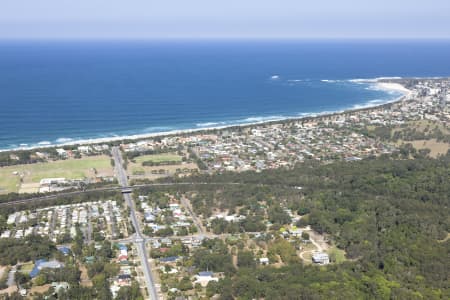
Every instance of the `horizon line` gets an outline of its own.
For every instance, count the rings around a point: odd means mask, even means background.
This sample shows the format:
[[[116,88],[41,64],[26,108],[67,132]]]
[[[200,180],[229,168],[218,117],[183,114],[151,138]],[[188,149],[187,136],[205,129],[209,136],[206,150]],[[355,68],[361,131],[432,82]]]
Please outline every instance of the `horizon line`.
[[[178,41],[258,41],[450,41],[450,36],[434,37],[409,37],[405,36],[401,37],[383,37],[379,36],[371,37],[363,37],[359,36],[349,37],[255,37],[223,36],[224,37],[214,36],[199,36],[195,37],[181,36],[155,37],[0,37],[0,41],[100,41]]]

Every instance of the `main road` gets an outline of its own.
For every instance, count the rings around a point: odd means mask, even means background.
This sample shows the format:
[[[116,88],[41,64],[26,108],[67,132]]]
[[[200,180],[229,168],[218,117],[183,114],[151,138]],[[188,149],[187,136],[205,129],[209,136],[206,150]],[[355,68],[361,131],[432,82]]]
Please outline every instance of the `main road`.
[[[129,190],[123,190],[123,196],[125,201],[130,209],[130,217],[133,226],[135,230],[135,235],[134,242],[136,246],[138,254],[140,258],[142,266],[145,281],[150,299],[154,300],[158,300],[157,292],[155,286],[153,277],[149,266],[147,253],[145,245],[145,238],[141,232],[139,223],[137,219],[133,202]],[[123,166],[123,160],[120,151],[118,147],[113,147],[112,151],[113,159],[114,157],[116,175],[119,183],[124,189],[128,189],[127,175],[125,170]]]

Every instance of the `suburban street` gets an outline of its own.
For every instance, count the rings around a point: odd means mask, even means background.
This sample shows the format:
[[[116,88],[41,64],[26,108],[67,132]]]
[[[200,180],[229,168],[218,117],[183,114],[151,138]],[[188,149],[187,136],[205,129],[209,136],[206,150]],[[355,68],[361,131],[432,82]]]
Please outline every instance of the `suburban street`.
[[[115,220],[110,224],[111,228],[112,237],[115,238],[117,234],[116,231],[116,220]],[[113,215],[112,207],[110,203],[108,206],[109,214],[112,215]]]
[[[144,237],[142,235],[140,228],[139,223],[136,216],[133,202],[131,196],[129,192],[123,192],[123,196],[125,201],[130,209],[130,216],[135,232],[134,244],[136,245],[137,251],[140,258],[145,281],[147,286],[148,293],[151,300],[157,300],[158,298],[156,289],[148,261],[147,251],[146,250]],[[123,160],[120,151],[118,147],[113,147],[112,152],[114,158],[116,175],[120,185],[125,188],[128,186],[126,170],[123,167]]]
[[[196,227],[198,228],[200,235],[204,235],[205,232],[204,231],[203,226],[201,222],[197,217],[193,211],[190,203],[188,199],[183,196],[180,199],[181,203],[189,213]]]

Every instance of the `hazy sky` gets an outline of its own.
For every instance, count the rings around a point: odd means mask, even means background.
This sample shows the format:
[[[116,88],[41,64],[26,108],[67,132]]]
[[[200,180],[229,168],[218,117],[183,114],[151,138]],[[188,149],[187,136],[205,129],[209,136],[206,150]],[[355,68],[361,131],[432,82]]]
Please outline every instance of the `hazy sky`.
[[[148,0],[0,0],[0,38],[185,38],[353,38],[450,38],[450,0],[162,0],[158,1]]]

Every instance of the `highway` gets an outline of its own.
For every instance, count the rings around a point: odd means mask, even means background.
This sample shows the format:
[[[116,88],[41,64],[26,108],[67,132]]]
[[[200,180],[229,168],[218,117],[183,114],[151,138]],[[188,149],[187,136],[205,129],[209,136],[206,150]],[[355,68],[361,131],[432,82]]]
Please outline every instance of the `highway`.
[[[141,232],[139,223],[137,219],[133,202],[131,197],[131,193],[123,193],[124,199],[130,209],[130,216],[135,232],[134,244],[136,245],[137,251],[140,258],[145,281],[150,299],[154,300],[158,300],[157,292],[154,284],[154,280],[149,266],[147,253],[145,245],[145,241],[144,237]],[[115,162],[115,169],[117,178],[119,183],[123,189],[128,189],[127,175],[125,170],[123,167],[123,160],[120,151],[118,147],[113,147],[112,152],[113,157]]]

